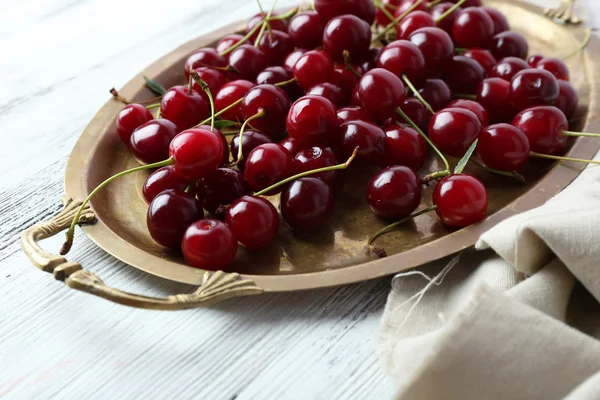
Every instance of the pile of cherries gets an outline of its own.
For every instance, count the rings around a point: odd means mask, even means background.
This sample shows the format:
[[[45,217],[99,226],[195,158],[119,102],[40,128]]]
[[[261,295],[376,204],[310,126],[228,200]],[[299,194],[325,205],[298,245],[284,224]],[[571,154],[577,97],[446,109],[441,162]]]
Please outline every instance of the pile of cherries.
[[[322,227],[334,210],[334,201],[344,183],[344,168],[382,167],[369,182],[365,195],[374,213],[397,224],[413,214],[421,202],[423,184],[435,183],[432,207],[417,214],[435,209],[442,223],[451,228],[461,228],[484,219],[488,202],[485,186],[475,177],[462,173],[462,167],[451,171],[445,156],[469,158],[474,150],[482,166],[493,173],[510,174],[520,169],[531,156],[552,157],[564,151],[569,134],[568,121],[576,112],[578,100],[565,63],[558,58],[530,55],[525,37],[510,30],[506,17],[496,9],[481,5],[479,0],[446,1],[396,0],[314,0],[314,9],[295,9],[279,15],[271,11],[258,13],[248,21],[245,34],[231,34],[222,38],[214,48],[199,48],[186,60],[182,73],[188,82],[161,92],[159,104],[128,104],[117,116],[116,125],[119,136],[143,166],[129,171],[158,167],[144,183],[143,194],[148,203],[147,226],[156,243],[182,251],[188,265],[208,270],[225,269],[234,259],[239,244],[253,251],[267,247],[277,235],[280,219],[278,211],[265,196],[280,195],[280,216],[294,231],[311,232]],[[426,160],[429,145],[446,164],[446,169],[418,175]],[[156,117],[150,112],[151,108],[160,108]],[[225,136],[235,134],[230,142]]]

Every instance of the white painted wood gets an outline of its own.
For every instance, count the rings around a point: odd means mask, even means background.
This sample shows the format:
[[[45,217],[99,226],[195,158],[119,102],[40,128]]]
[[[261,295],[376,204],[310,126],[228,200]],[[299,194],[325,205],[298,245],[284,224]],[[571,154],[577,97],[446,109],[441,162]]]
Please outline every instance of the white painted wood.
[[[162,312],[131,309],[64,288],[63,284],[31,266],[18,245],[18,234],[26,227],[57,212],[67,157],[81,131],[108,97],[108,88],[118,87],[158,57],[191,38],[255,13],[256,3],[243,0],[218,0],[153,2],[138,0],[0,0],[0,133],[3,143],[0,150],[0,397],[10,399],[148,398],[249,399],[389,399],[394,389],[381,371],[376,352],[377,329],[389,286],[390,278],[345,287],[292,294],[273,294],[233,300],[208,309]],[[162,295],[190,291],[191,287],[148,276],[109,257],[78,231],[76,244],[70,256],[115,286],[152,295]],[[60,237],[46,241],[45,246],[56,250],[62,241]],[[278,5],[294,4],[294,0],[281,0]]]

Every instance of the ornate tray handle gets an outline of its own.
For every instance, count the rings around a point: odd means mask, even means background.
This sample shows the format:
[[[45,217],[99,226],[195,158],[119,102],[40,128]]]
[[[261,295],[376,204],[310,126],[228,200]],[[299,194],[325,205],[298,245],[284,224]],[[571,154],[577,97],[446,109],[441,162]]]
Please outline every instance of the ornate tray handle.
[[[197,290],[193,293],[172,295],[162,298],[155,298],[129,293],[107,286],[101,279],[91,272],[83,269],[79,263],[67,261],[64,257],[47,252],[38,245],[38,241],[53,236],[69,227],[81,203],[65,196],[62,200],[64,207],[57,215],[48,220],[35,225],[22,232],[21,237],[21,244],[24,251],[33,264],[44,271],[52,273],[57,280],[64,281],[66,285],[74,289],[104,298],[115,303],[138,308],[164,310],[175,310],[200,307],[218,302],[232,297],[259,294],[263,292],[252,280],[243,278],[237,273],[214,272],[206,271],[203,276],[202,282]],[[84,223],[89,223],[95,220],[94,212],[87,206],[82,214],[80,221]]]

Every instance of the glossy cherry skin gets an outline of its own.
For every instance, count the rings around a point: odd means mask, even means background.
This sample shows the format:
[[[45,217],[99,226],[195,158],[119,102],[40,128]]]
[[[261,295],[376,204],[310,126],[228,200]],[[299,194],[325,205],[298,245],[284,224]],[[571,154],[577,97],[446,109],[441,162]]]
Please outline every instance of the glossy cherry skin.
[[[393,13],[395,18],[397,18],[402,14],[405,12],[415,4],[418,0],[402,0],[396,9],[397,10]],[[417,7],[412,10],[416,11],[428,11],[427,5],[425,1],[420,3]]]
[[[527,59],[527,61],[530,67],[533,68],[537,67],[537,64],[545,57],[539,54],[534,54]]]
[[[476,95],[477,102],[483,106],[488,112],[490,122],[494,123],[505,122],[510,122],[517,113],[519,111],[515,109],[510,102],[508,96],[510,85],[509,81],[499,78],[487,78],[482,81],[478,87]]]
[[[463,56],[454,56],[451,63],[444,69],[445,80],[449,87],[454,91],[466,94],[471,94],[475,93],[478,86],[481,81],[486,78],[486,73],[483,67],[476,61],[470,58]]]
[[[325,167],[333,166],[339,163],[334,153],[330,148],[321,146],[313,146],[311,147],[307,147],[299,151],[294,158],[294,174],[297,174],[308,171]],[[341,176],[339,169],[338,171],[331,171],[310,175],[315,178],[323,180],[326,183],[333,186]]]
[[[436,25],[434,20],[429,12],[416,10],[411,12],[400,21],[396,26],[397,38],[406,40],[413,32],[421,28],[430,27],[435,27]]]
[[[292,72],[280,66],[271,66],[260,72],[256,79],[256,83],[259,85],[264,84],[268,84],[275,85],[275,84],[288,81],[294,78]],[[280,87],[281,89],[285,91],[291,100],[295,100],[303,95],[303,91],[295,81]]]
[[[419,178],[415,172],[409,167],[398,165],[385,168],[372,178],[367,187],[367,201],[372,211],[379,216],[388,219],[399,219],[409,215],[419,206],[421,199],[421,183]]]
[[[184,71],[186,80],[189,79],[189,74],[190,68],[195,69],[199,67],[224,67],[227,65],[227,61],[224,57],[219,54],[219,52],[212,48],[202,48],[197,50],[188,57],[184,65]]]
[[[326,183],[319,179],[312,177],[304,177],[298,179],[287,185],[281,195],[280,202],[280,207],[282,216],[285,222],[294,230],[302,232],[309,232],[317,230],[323,226],[333,212],[334,206],[334,198],[332,188]]]
[[[491,78],[492,77],[498,77],[510,82],[512,79],[518,72],[529,68],[528,64],[523,60],[519,58],[515,57],[508,57],[503,59],[502,59],[495,65],[493,67],[489,74]]]
[[[397,40],[384,47],[380,53],[377,62],[378,68],[382,68],[391,72],[400,78],[405,74],[415,85],[420,83],[424,75],[425,60],[421,51],[416,45],[409,41],[405,40]]]
[[[346,50],[350,53],[351,60],[356,61],[362,60],[369,50],[371,37],[370,25],[361,19],[353,15],[341,15],[330,20],[327,24],[323,33],[323,48],[336,62],[344,62],[343,51]]]
[[[529,157],[530,147],[528,138],[522,130],[510,124],[502,123],[488,126],[480,133],[477,146],[477,153],[479,157],[487,167],[498,170],[510,172],[519,170],[528,161]]]
[[[567,119],[571,119],[575,114],[577,110],[578,104],[578,94],[570,83],[564,80],[558,80],[559,90],[559,94],[553,105],[561,110],[565,115]]]
[[[295,47],[312,49],[321,45],[322,43],[323,32],[325,28],[326,22],[316,11],[304,11],[295,15],[290,21],[288,28],[288,33]]]
[[[488,6],[482,6],[481,9],[485,11],[491,18],[493,22],[494,26],[494,35],[501,33],[501,32],[508,31],[510,28],[508,21],[506,17],[503,13],[496,9]]]
[[[342,89],[338,86],[328,82],[327,82],[316,85],[306,92],[307,95],[321,96],[331,101],[332,104],[337,108],[343,107],[347,104],[347,100],[346,95]]]
[[[457,46],[467,48],[488,48],[492,42],[492,38],[494,34],[494,23],[491,17],[483,10],[477,7],[466,7],[455,19],[452,30],[452,36]]]
[[[357,120],[346,122],[339,126],[339,132],[340,138],[339,149],[343,157],[347,159],[358,145],[359,148],[356,158],[356,162],[373,165],[380,165],[387,152],[387,138],[383,130],[377,126],[369,122]]]
[[[490,74],[493,68],[497,63],[496,59],[493,56],[488,50],[480,49],[469,49],[462,54],[462,55],[473,59],[479,63],[483,67],[487,74]]]
[[[219,129],[215,128],[211,131],[211,127],[209,123],[205,125],[201,125],[196,128],[207,130],[213,132],[213,134],[217,135],[221,141],[223,146],[223,153],[222,160],[219,166],[223,166],[229,163],[229,158],[230,154],[229,145],[228,141],[226,137]]]
[[[169,144],[173,138],[177,135],[177,128],[174,123],[168,120],[160,118],[151,120],[142,125],[134,131],[130,138],[130,148],[135,158],[142,163],[148,164],[158,162],[169,158]]]
[[[425,141],[420,134],[408,125],[392,125],[385,129],[385,133],[387,138],[387,149],[383,164],[389,166],[398,165],[404,165],[416,171],[423,167],[427,154],[427,149]]]
[[[197,128],[184,131],[175,136],[171,142],[169,148],[169,156],[174,159],[175,172],[181,176],[191,181],[203,178],[216,169],[221,164],[223,157],[223,142],[219,136],[207,129],[201,129]]]
[[[306,90],[320,83],[329,81],[332,74],[334,66],[333,61],[326,51],[318,50],[313,50],[305,53],[300,57],[294,66],[293,73],[301,87]]]
[[[341,108],[337,110],[337,114],[338,126],[345,122],[356,120],[360,120],[370,122],[370,118],[367,112],[362,108],[358,106],[351,106],[347,107]]]
[[[201,79],[207,84],[212,96],[216,95],[223,85],[225,85],[228,81],[224,74],[217,70],[206,67],[200,67],[195,69]],[[205,97],[206,102],[209,103],[208,98],[202,88],[194,81],[192,89],[200,94]]]
[[[446,82],[440,79],[428,79],[425,83],[419,90],[419,92],[424,99],[430,104],[434,111],[438,111],[447,105],[452,99],[452,92],[446,83]]]
[[[266,58],[268,64],[272,66],[275,65],[281,65],[289,53],[295,48],[291,38],[287,33],[276,30],[273,30],[271,34],[268,33],[263,35],[259,44],[258,48],[262,51]]]
[[[287,149],[293,157],[301,150],[302,150],[303,146],[295,139],[288,137],[278,143]]]
[[[150,174],[146,180],[142,188],[142,193],[146,202],[150,203],[158,194],[167,189],[173,189],[177,191],[184,191],[190,182],[186,179],[176,174],[173,165],[168,165],[157,170]]]
[[[448,104],[448,108],[461,108],[466,109],[474,113],[477,117],[481,123],[483,127],[489,126],[489,116],[488,112],[482,105],[475,101],[466,99],[457,99]]]
[[[258,24],[263,22],[264,17],[266,17],[266,13],[261,13],[259,12],[250,18],[247,23],[246,29],[246,33],[248,33]],[[283,32],[288,32],[288,24],[286,20],[278,19],[280,20],[274,20],[270,21],[271,30],[275,30]],[[260,28],[250,37],[253,42],[257,37],[259,33]],[[271,17],[276,17],[278,14],[274,12],[271,15]]]
[[[391,72],[381,68],[375,68],[363,75],[358,84],[358,98],[361,105],[373,119],[384,119],[393,115],[396,108],[403,103],[405,96],[405,88],[400,78]]]
[[[521,112],[513,119],[512,124],[522,130],[529,140],[531,151],[544,154],[556,155],[563,152],[568,138],[562,132],[568,129],[568,122],[566,117],[558,108],[551,106],[535,106],[527,109]]]
[[[251,190],[242,173],[230,168],[218,168],[210,173],[202,179],[203,208],[219,218],[223,217],[225,211],[223,207],[231,204],[236,200],[245,195],[250,194]]]
[[[160,107],[162,117],[171,121],[176,125],[179,131],[187,129],[192,127],[209,116],[210,112],[210,108],[208,103],[202,95],[195,91],[189,91],[187,86],[175,86],[168,90],[163,96]]]
[[[528,44],[526,39],[519,33],[511,31],[508,31],[499,33],[493,37],[491,48],[492,54],[498,59],[509,57],[517,57],[524,60],[527,58],[528,50]]]
[[[459,7],[450,14],[440,21],[435,23],[435,26],[445,31],[450,34],[452,33],[452,29],[454,22],[456,18],[460,13],[463,9]],[[431,9],[431,16],[434,21],[455,5],[450,2],[444,2],[436,5]]]
[[[286,70],[292,71],[296,63],[301,56],[309,50],[301,49],[296,49],[287,55],[282,65]]]
[[[330,83],[334,84],[342,89],[347,99],[349,99],[351,95],[354,88],[358,82],[360,78],[350,71],[342,64],[335,64],[333,72],[330,78]],[[353,65],[354,68],[358,74],[362,76],[364,74],[364,70],[359,65]]]
[[[263,144],[272,143],[272,139],[268,136],[262,133],[250,130],[246,130],[243,135],[242,142],[242,153],[243,157],[241,161],[237,165],[240,171],[244,171],[246,160],[251,151],[255,148]],[[239,150],[239,135],[234,135],[231,141],[231,152],[233,156],[236,160]]]
[[[238,243],[230,228],[224,223],[218,220],[212,219],[202,219],[191,224],[185,232],[181,245],[182,252],[186,263],[192,267],[212,271],[223,269],[230,265],[234,259],[237,251]]]
[[[449,62],[454,54],[454,44],[448,33],[439,28],[429,27],[418,29],[409,36],[409,40],[421,50],[425,60],[425,68],[431,77],[443,68],[443,66]]]
[[[431,140],[443,153],[456,157],[462,157],[469,147],[478,136],[483,128],[475,113],[462,108],[446,108],[434,114],[430,121],[428,132]]]
[[[251,250],[258,250],[264,248],[274,241],[279,228],[279,216],[277,211],[270,201],[261,197],[251,196],[246,195],[240,198],[231,204],[226,213],[225,221],[240,244]]]
[[[365,21],[370,25],[374,22],[375,16],[375,6],[371,0],[314,0],[314,7],[317,13],[327,22],[337,16],[344,14],[349,14],[354,15]]]
[[[242,35],[238,34],[230,34],[225,36],[220,39],[215,47],[215,50],[219,53],[220,53],[226,50],[240,41],[243,37]]]
[[[562,80],[569,81],[569,72],[568,68],[564,62],[558,58],[554,57],[545,57],[538,61],[535,67],[546,70],[553,74],[558,80]]]
[[[336,136],[337,119],[336,108],[327,98],[314,95],[307,95],[294,102],[289,110],[286,121],[286,126],[289,136],[295,139],[302,145],[306,146],[323,144],[332,141]]]
[[[272,85],[265,84],[253,87],[244,97],[241,106],[242,115],[244,120],[246,120],[263,110],[265,114],[264,116],[253,120],[248,125],[272,137],[281,135],[285,130],[286,117],[291,104],[287,95],[283,90]]]
[[[510,87],[508,97],[511,102],[517,109],[522,110],[528,107],[537,105],[552,104],[558,96],[559,92],[559,88],[557,80],[550,72],[540,69],[526,69],[517,73],[510,82]]]
[[[155,241],[163,246],[178,249],[181,245],[181,240],[188,226],[199,219],[203,218],[203,210],[198,200],[192,195],[179,190],[171,189],[167,189],[157,194],[150,203],[147,213],[147,226],[150,234]]]
[[[268,66],[267,57],[260,49],[248,44],[243,44],[231,52],[229,56],[229,64],[236,72],[238,78],[250,81],[254,81],[259,73]]]
[[[417,98],[411,97],[413,98],[406,98],[402,105],[400,107],[405,114],[423,131],[426,132],[428,128],[428,124],[429,112],[423,104]],[[398,121],[402,123],[407,123],[399,116],[393,117]]]
[[[244,175],[251,188],[256,192],[268,187],[288,177],[292,176],[293,172],[293,159],[291,153],[284,147],[279,144],[272,143],[269,143],[258,146],[252,150],[248,156],[244,170]],[[280,186],[268,192],[267,195],[273,195],[281,192],[282,187]]]
[[[478,222],[484,219],[486,215],[488,203],[487,192],[484,185],[479,180],[472,176],[464,174],[453,174],[441,180],[437,185],[433,193],[433,202],[437,207],[436,212],[442,223],[447,226],[453,228],[462,228]]]
[[[125,144],[129,145],[132,133],[143,124],[153,119],[154,118],[151,112],[145,107],[139,104],[128,104],[117,114],[116,123],[117,132],[120,138]]]
[[[255,86],[255,83],[245,80],[237,80],[235,81],[229,82],[222,86],[214,98],[216,111],[219,112],[240,99],[241,99],[247,94],[249,90]],[[243,121],[243,118],[241,110],[241,103],[220,115],[222,119],[234,121]]]

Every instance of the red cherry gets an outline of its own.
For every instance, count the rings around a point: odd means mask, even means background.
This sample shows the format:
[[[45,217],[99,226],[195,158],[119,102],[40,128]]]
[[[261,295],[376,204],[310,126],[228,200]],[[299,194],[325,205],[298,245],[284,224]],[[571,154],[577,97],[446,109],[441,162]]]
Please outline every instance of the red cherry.
[[[535,106],[522,111],[513,119],[512,124],[522,130],[529,140],[531,151],[544,154],[557,155],[563,151],[567,141],[567,136],[563,135],[563,131],[568,130],[568,122],[566,117],[558,108],[551,106]]]
[[[488,126],[480,133],[477,146],[477,154],[486,166],[493,169],[510,172],[519,170],[528,161],[529,157],[530,147],[528,138],[522,130],[509,124],[503,123]]]
[[[173,189],[182,193],[187,187],[190,181],[176,174],[173,165],[168,165],[157,170],[150,174],[143,185],[142,192],[145,200],[149,203],[160,193],[168,189]]]
[[[488,75],[490,74],[493,68],[497,62],[496,60],[488,50],[478,49],[469,49],[463,53],[463,56],[471,58],[478,62],[484,69]]]
[[[363,72],[367,72],[376,67],[377,65],[377,61],[381,52],[381,48],[370,48],[361,65],[360,66]]]
[[[175,172],[189,180],[195,180],[203,178],[216,169],[222,161],[223,155],[223,144],[219,136],[206,129],[190,129],[180,133],[174,137],[169,146],[169,154],[174,160]]]
[[[554,57],[545,57],[538,61],[535,67],[546,70],[553,74],[558,80],[569,81],[569,72],[568,68],[564,62],[558,58]]]
[[[262,51],[266,58],[268,64],[272,66],[275,65],[281,65],[289,53],[295,48],[291,38],[287,33],[278,30],[274,30],[270,33],[267,33],[263,35],[259,44],[258,48]]]
[[[225,220],[227,224],[240,244],[251,250],[258,250],[268,246],[275,239],[279,226],[279,216],[277,211],[273,205],[267,200],[263,198],[254,196],[243,196],[231,204],[227,211]]]
[[[245,80],[237,80],[224,84],[215,97],[215,108],[217,112],[219,112],[245,96],[251,88],[255,86],[255,83]],[[221,114],[221,118],[226,120],[239,121],[244,120],[241,111],[241,104],[232,108]]]
[[[323,32],[325,28],[325,22],[317,12],[313,11],[304,11],[295,15],[290,21],[288,29],[289,36],[296,47],[312,49],[321,45],[322,41]]]
[[[238,245],[236,239],[228,226],[223,222],[213,219],[202,219],[191,224],[185,232],[181,245],[182,252],[187,264],[195,268],[214,271],[215,270],[223,269],[230,265],[235,257]]]
[[[257,76],[256,81],[257,85],[266,84],[275,85],[275,84],[288,81],[293,79],[293,74],[288,70],[280,66],[273,66],[265,69]],[[290,99],[297,99],[304,93],[296,82],[291,82],[281,87],[287,94]]]
[[[446,106],[452,99],[452,93],[446,82],[440,79],[428,79],[425,83],[419,90],[419,92],[421,95],[433,109],[435,111],[439,110]]]
[[[538,67],[537,66],[537,64],[544,58],[542,55],[538,54],[533,54],[535,55],[530,56],[527,61],[529,66],[532,68]]]
[[[510,28],[508,21],[506,17],[503,13],[496,9],[488,6],[482,6],[481,9],[485,11],[489,15],[493,22],[494,26],[494,35],[509,30]]]
[[[473,112],[477,117],[481,123],[484,128],[489,125],[489,115],[487,110],[479,103],[475,101],[464,99],[458,99],[451,102],[448,106],[448,108],[461,108],[466,109]]]
[[[409,215],[419,206],[421,199],[421,183],[419,178],[413,170],[405,166],[398,165],[385,168],[372,178],[367,187],[367,200],[372,211],[380,217],[391,219],[399,219]]]
[[[487,211],[488,202],[487,193],[484,185],[474,177],[466,174],[455,174],[444,178],[439,182],[434,190],[433,197],[433,201],[437,206],[436,212],[442,223],[448,227],[457,228],[467,227],[484,219]]]
[[[329,80],[333,72],[333,62],[330,56],[326,52],[319,50],[313,50],[305,53],[299,58],[293,68],[293,72],[299,84],[303,89],[307,90],[319,83],[330,81]]]
[[[528,44],[526,39],[519,33],[511,31],[508,31],[499,33],[493,37],[491,48],[492,54],[498,59],[509,57],[517,57],[524,60],[527,58],[528,50]]]
[[[394,12],[394,17],[397,18],[404,13],[415,4],[418,0],[402,0],[396,9],[395,14]],[[421,2],[417,7],[412,10],[416,11],[428,11],[427,2]]]
[[[468,110],[461,108],[446,108],[434,114],[430,121],[428,131],[431,141],[437,146],[440,151],[455,157],[461,157],[478,136],[482,129],[481,123],[475,114]]]
[[[251,188],[255,191],[259,191],[268,187],[292,175],[293,173],[293,160],[289,151],[284,147],[279,144],[272,143],[268,143],[256,147],[249,154],[245,164],[244,175]],[[274,195],[282,191],[281,186],[267,193],[267,195]]]
[[[354,121],[346,122],[339,126],[340,144],[340,150],[344,158],[350,157],[356,147],[359,147],[356,158],[356,161],[366,164],[376,165],[380,165],[386,154],[387,148],[387,138],[383,130],[374,124],[365,121],[355,120]]]
[[[400,77],[404,74],[415,84],[419,83],[423,77],[423,70],[425,66],[425,60],[421,51],[415,44],[406,40],[397,40],[384,47],[380,53],[377,63],[377,67],[385,69]]]
[[[177,134],[177,128],[174,123],[168,120],[160,118],[151,120],[142,125],[133,132],[130,139],[130,148],[135,158],[142,163],[148,164],[158,162],[167,159],[169,154],[169,145],[171,141]]]
[[[375,16],[375,8],[373,2],[370,0],[314,0],[314,7],[317,13],[327,22],[337,16],[344,14],[349,14],[354,15],[365,21],[370,25],[374,22]]]
[[[241,105],[242,117],[246,120],[263,110],[265,114],[263,117],[252,120],[249,124],[253,128],[273,137],[281,135],[285,130],[285,123],[287,114],[290,107],[290,102],[285,92],[281,89],[272,85],[259,85],[254,87],[245,95]]]
[[[212,95],[216,95],[223,85],[227,84],[227,79],[224,74],[217,70],[206,67],[200,67],[195,69],[199,76],[208,86]],[[192,89],[197,92],[204,97],[208,105],[208,98],[202,88],[194,81]]]
[[[239,78],[250,81],[254,81],[259,73],[267,67],[267,57],[260,49],[248,44],[244,44],[232,51],[229,56],[229,65],[236,71]]]
[[[347,103],[346,96],[343,90],[338,86],[331,83],[326,82],[317,85],[310,89],[306,94],[309,95],[321,96],[331,101],[333,105],[337,108],[341,108]]]
[[[286,125],[289,136],[297,140],[300,144],[307,145],[316,145],[329,142],[334,139],[336,133],[337,121],[336,108],[329,100],[324,97],[312,95],[307,95],[294,102],[291,107],[287,116]]]
[[[486,73],[483,67],[476,61],[470,58],[463,56],[454,56],[451,62],[444,70],[445,80],[451,90],[467,94],[475,93],[480,82],[486,77]]]
[[[435,27],[436,23],[432,17],[428,12],[416,10],[411,12],[401,20],[399,24],[396,26],[397,36],[398,39],[406,39],[415,31],[421,28],[430,27]]]
[[[206,176],[202,181],[203,205],[204,209],[221,219],[224,215],[225,211],[223,207],[231,204],[236,200],[251,192],[251,190],[242,173],[230,168],[218,168]]]
[[[286,148],[290,153],[293,157],[294,156],[303,148],[301,144],[295,139],[288,137],[281,141],[279,144]]]
[[[257,24],[262,23],[264,18],[266,17],[266,13],[257,13],[249,19],[246,28],[246,34],[250,32]],[[286,20],[280,19],[276,19],[269,22],[271,29],[276,31],[287,32],[288,30],[288,25]],[[249,38],[253,41],[257,38],[260,28]],[[271,13],[271,18],[278,16],[276,12]]]
[[[463,9],[459,7],[450,14],[435,24],[438,28],[442,29],[451,35],[453,25],[456,18],[460,13]],[[455,5],[450,2],[445,2],[435,5],[431,10],[431,18],[435,21]]]
[[[416,98],[406,98],[402,105],[400,107],[405,114],[423,131],[426,132],[428,127],[428,120],[429,112],[426,108],[421,101]],[[395,116],[400,122],[404,123],[400,116]]]
[[[293,71],[293,69],[296,63],[301,56],[309,50],[301,49],[296,49],[287,55],[284,61],[282,66],[286,69],[290,71]]]
[[[466,7],[455,19],[452,30],[452,35],[457,46],[468,48],[488,48],[492,42],[492,38],[494,34],[494,22],[490,16],[483,10],[477,7]]]
[[[466,7],[478,7],[482,6],[481,0],[468,0],[462,4]],[[458,3],[459,0],[449,0],[454,3]]]
[[[229,163],[229,159],[230,153],[229,148],[229,144],[225,136],[219,129],[215,128],[212,131],[210,125],[201,125],[196,128],[207,130],[213,132],[213,134],[217,135],[221,141],[223,146],[223,154],[221,162],[218,166],[223,166]]]
[[[360,120],[370,122],[370,118],[367,112],[362,108],[358,106],[351,106],[347,107],[341,108],[337,110],[337,114],[338,126],[345,122],[356,120]]]
[[[384,160],[384,165],[390,166],[397,165],[404,165],[416,171],[423,167],[427,154],[426,142],[417,131],[407,125],[393,125],[384,130],[387,137],[387,151]]]
[[[540,69],[525,69],[517,73],[511,81],[508,97],[511,102],[517,109],[522,110],[531,106],[547,104],[552,104],[558,96],[559,92],[559,88],[558,83],[554,76],[548,71]]]
[[[507,81],[511,81],[512,79],[518,72],[529,68],[528,64],[523,60],[519,58],[515,57],[509,57],[502,59],[494,66],[490,72],[490,77],[496,77],[501,78]]]
[[[149,233],[156,242],[163,246],[178,249],[181,245],[181,241],[184,233],[190,224],[199,219],[203,218],[203,210],[197,199],[192,195],[179,190],[167,189],[156,195],[149,205],[147,216],[147,225]]]
[[[451,59],[454,53],[454,45],[448,33],[438,28],[429,27],[427,28],[422,28],[414,32],[409,36],[409,40],[421,50],[425,60],[425,68],[431,76],[441,70]]]
[[[187,86],[175,86],[169,89],[163,96],[160,107],[162,117],[173,122],[177,127],[181,131],[192,127],[209,116],[210,112],[209,105],[203,96],[194,91],[189,91]]]
[[[510,122],[517,113],[518,111],[513,107],[508,98],[510,83],[504,79],[498,78],[487,78],[482,81],[478,87],[476,95],[476,100],[489,112],[489,118],[492,123],[505,122]]]
[[[379,8],[377,8],[375,17],[376,23],[385,27],[393,21]],[[394,10],[398,7],[402,0],[384,0],[380,2],[384,8],[385,7],[389,14],[394,14]]]
[[[561,110],[565,115],[567,119],[571,119],[575,114],[577,110],[578,104],[578,94],[570,83],[564,80],[558,80],[559,90],[559,94],[556,100],[553,105]]]
[[[184,72],[187,81],[189,78],[189,73],[190,69],[195,69],[199,67],[225,67],[227,63],[226,59],[222,56],[216,50],[212,48],[202,48],[197,50],[188,57],[184,65]]]
[[[117,114],[116,123],[117,132],[120,138],[125,144],[129,145],[132,133],[143,124],[153,119],[154,117],[147,108],[139,104],[128,104]]]
[[[298,174],[304,172],[320,168],[333,166],[339,163],[333,151],[329,147],[316,146],[311,147],[307,147],[299,151],[294,158],[294,174]],[[311,175],[312,177],[323,180],[326,183],[333,186],[341,175],[339,170],[337,171],[329,171]]]
[[[281,213],[284,220],[291,228],[297,231],[306,232],[314,231],[322,227],[333,212],[334,204],[333,192],[330,186],[321,180],[313,177],[303,177],[294,181],[287,186],[282,193],[280,201]]]
[[[246,160],[251,151],[260,145],[268,143],[272,143],[272,139],[268,136],[262,133],[250,130],[246,130],[243,135],[242,142],[242,153],[243,157],[241,161],[237,165],[240,171],[244,171]],[[239,135],[235,135],[231,141],[231,152],[236,158],[239,151]]]
[[[350,71],[342,64],[335,64],[333,72],[330,78],[330,83],[334,84],[342,89],[347,99],[350,97],[354,88],[358,82],[360,78]],[[358,74],[362,76],[364,74],[364,70],[359,66],[355,65],[353,67]]]
[[[344,62],[343,52],[346,50],[350,53],[351,59],[357,61],[362,59],[367,53],[370,46],[371,34],[370,25],[361,19],[353,15],[341,15],[330,20],[327,24],[323,33],[323,48],[333,59],[339,62]]]
[[[404,85],[398,77],[389,71],[381,68],[376,68],[363,75],[358,84],[358,98],[363,108],[375,119],[383,119],[392,116],[396,108],[404,102],[405,90]]]
[[[220,39],[215,47],[215,50],[219,53],[221,53],[237,43],[243,38],[243,36],[239,34],[232,34],[224,36]]]

